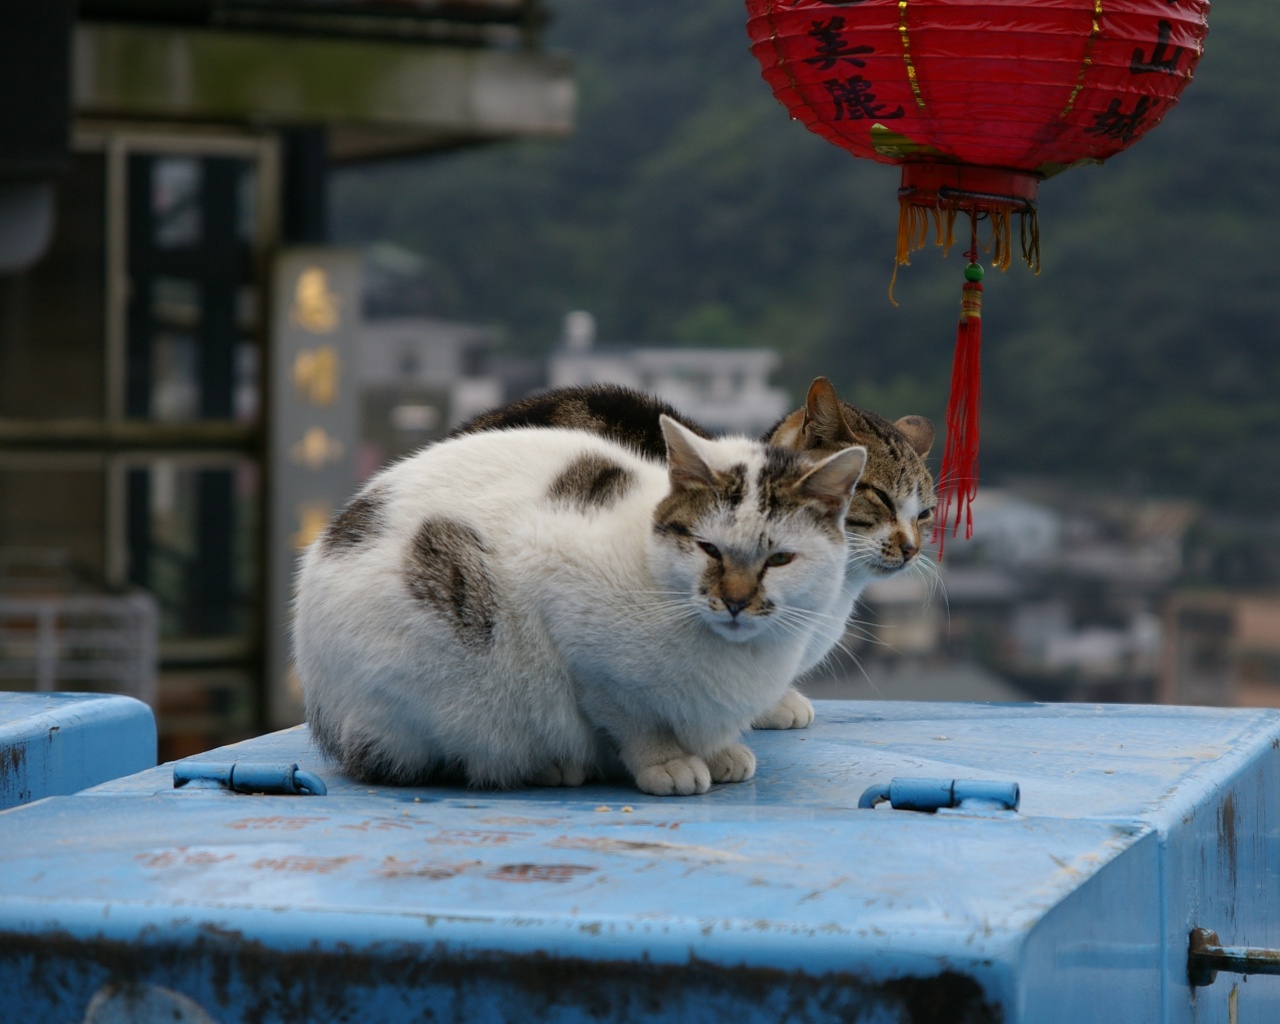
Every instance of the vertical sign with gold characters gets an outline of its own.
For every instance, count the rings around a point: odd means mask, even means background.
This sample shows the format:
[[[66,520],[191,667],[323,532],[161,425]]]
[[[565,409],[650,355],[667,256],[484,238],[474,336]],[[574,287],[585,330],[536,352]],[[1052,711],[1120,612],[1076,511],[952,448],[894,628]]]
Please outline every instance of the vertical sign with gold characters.
[[[266,638],[270,725],[280,728],[301,721],[301,695],[292,669],[289,641],[291,596],[298,555],[321,533],[332,514],[354,491],[358,422],[358,398],[353,368],[360,318],[360,265],[357,251],[327,248],[301,248],[281,251],[273,266],[271,335],[269,341],[269,500],[268,581]]]

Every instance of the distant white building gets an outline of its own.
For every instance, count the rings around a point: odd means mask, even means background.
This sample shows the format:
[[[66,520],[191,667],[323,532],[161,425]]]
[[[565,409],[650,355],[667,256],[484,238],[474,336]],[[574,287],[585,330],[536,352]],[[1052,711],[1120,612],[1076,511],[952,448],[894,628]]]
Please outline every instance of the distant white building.
[[[771,386],[768,379],[781,363],[780,355],[769,349],[726,349],[652,348],[596,344],[594,320],[589,313],[578,311],[566,317],[564,344],[548,358],[547,386],[552,387],[612,383],[631,387],[656,395],[713,431],[758,436],[776,424],[792,407],[787,391]]]
[[[485,326],[420,317],[404,317],[366,321],[361,327],[359,361],[354,370],[361,387],[437,388],[448,396],[448,407],[439,411],[441,428],[447,429],[505,401],[501,381],[487,372],[487,357],[494,344],[493,331]]]
[[[353,373],[361,393],[361,448],[359,471],[362,479],[387,461],[440,437],[467,419],[521,397],[531,387],[617,383],[655,394],[712,431],[757,436],[771,428],[791,407],[787,392],[768,383],[781,361],[776,351],[755,349],[670,349],[596,345],[592,315],[577,311],[566,318],[564,344],[547,358],[545,372],[528,381],[507,380],[494,354],[498,342],[491,327],[416,315],[385,315],[363,321]]]
[[[361,326],[356,364],[352,369],[361,393],[359,475],[363,480],[383,464],[441,436],[467,419],[502,404],[507,398],[503,381],[487,369],[495,336],[486,326],[415,316],[367,320]]]

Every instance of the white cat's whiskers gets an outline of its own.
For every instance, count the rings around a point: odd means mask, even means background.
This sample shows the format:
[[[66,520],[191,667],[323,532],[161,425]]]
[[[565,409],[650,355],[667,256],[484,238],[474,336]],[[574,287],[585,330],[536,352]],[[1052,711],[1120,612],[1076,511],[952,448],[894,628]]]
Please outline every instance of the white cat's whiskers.
[[[843,626],[841,633],[831,641],[832,647],[814,667],[815,668],[830,662],[838,649],[860,666],[860,662],[849,645],[852,639],[869,644],[889,646],[871,630],[871,624],[863,621],[811,610],[792,608],[780,609],[779,620],[793,628],[807,633],[812,626],[814,620],[834,621]]]
[[[846,617],[812,609],[808,609],[788,606],[782,606],[775,609],[772,617],[790,622],[799,622],[809,626],[818,621],[834,622],[840,624],[844,623]]]
[[[891,655],[899,655],[902,653],[891,640],[882,635],[878,635],[868,641],[886,649],[884,652]],[[900,627],[893,624],[881,624],[878,628],[882,631],[891,631]]]
[[[842,655],[855,667],[878,697],[884,697],[881,692],[867,672],[860,657],[849,646],[845,637],[841,637],[832,646],[818,663],[810,670],[810,674],[829,668],[838,660],[838,655]]]
[[[686,595],[683,598],[647,603],[634,610],[632,616],[632,621],[644,627],[669,624],[673,625],[686,620],[692,620],[700,617],[701,611]]]
[[[854,663],[870,688],[878,698],[885,699],[886,695],[881,690],[868,673],[860,660],[855,658]]]
[[[808,616],[801,609],[779,608],[768,619],[790,635],[800,639],[805,639],[812,634],[812,626]]]
[[[846,556],[846,562],[869,561],[878,556],[878,545],[868,539],[863,539],[858,542],[850,544]]]
[[[847,535],[847,547],[845,561],[846,573],[851,569],[859,570],[863,569],[879,561],[879,543],[868,537],[860,535]]]
[[[842,622],[845,620],[845,616],[835,614],[814,609],[810,609],[791,606],[784,606],[777,609],[778,613],[800,616],[811,618]]]
[[[875,625],[867,621],[850,619],[846,624],[846,632],[863,641],[871,644],[887,646],[886,642],[879,636]],[[881,630],[886,627],[880,626]]]

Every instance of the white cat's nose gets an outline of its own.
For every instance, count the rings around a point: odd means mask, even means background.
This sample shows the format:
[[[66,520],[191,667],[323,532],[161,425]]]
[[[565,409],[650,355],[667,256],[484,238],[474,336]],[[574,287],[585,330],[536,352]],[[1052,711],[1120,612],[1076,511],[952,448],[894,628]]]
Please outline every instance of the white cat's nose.
[[[723,603],[732,616],[736,618],[742,610],[746,608],[750,602],[749,598],[743,599],[739,599],[724,597]]]

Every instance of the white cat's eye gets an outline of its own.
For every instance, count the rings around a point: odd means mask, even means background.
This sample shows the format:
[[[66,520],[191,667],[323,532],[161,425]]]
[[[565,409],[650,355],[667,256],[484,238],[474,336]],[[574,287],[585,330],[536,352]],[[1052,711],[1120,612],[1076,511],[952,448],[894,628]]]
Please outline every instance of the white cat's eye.
[[[721,551],[713,544],[706,542],[698,541],[698,545],[708,556],[719,561],[722,557]]]
[[[786,565],[793,561],[795,557],[794,552],[782,551],[774,553],[767,558],[765,562],[766,567],[778,567]]]

